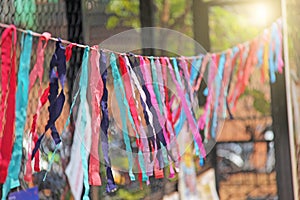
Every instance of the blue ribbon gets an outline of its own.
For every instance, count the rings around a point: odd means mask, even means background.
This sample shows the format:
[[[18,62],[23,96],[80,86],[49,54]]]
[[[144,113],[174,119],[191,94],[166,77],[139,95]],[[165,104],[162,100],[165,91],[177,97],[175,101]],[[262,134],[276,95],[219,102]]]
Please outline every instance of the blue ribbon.
[[[18,75],[18,80],[16,96],[16,120],[15,124],[16,128],[15,135],[15,140],[13,148],[12,157],[9,166],[8,171],[8,175],[2,189],[2,199],[6,199],[6,197],[10,189],[20,186],[19,178],[20,168],[21,164],[22,154],[23,134],[26,121],[26,116],[28,101],[29,72],[30,64],[30,60],[32,48],[32,32],[28,30],[26,35],[24,38],[24,33],[22,34],[21,43],[21,49],[22,51],[20,57],[20,61]]]
[[[190,84],[193,85],[194,85],[194,83],[198,75],[200,75],[202,63],[203,57],[198,58],[200,59],[194,59],[192,62],[190,77]]]
[[[224,68],[225,63],[226,59],[226,54],[223,53],[221,56],[219,61],[218,72],[215,78],[216,88],[215,100],[214,105],[214,109],[212,114],[213,114],[212,118],[211,131],[212,138],[215,138],[216,133],[215,132],[215,131],[217,127],[217,120],[218,108],[220,92],[221,90],[222,80]]]
[[[269,50],[269,68],[270,78],[270,82],[273,83],[276,81],[275,68],[276,68],[275,66],[274,55],[275,53],[272,47],[273,45],[273,41],[274,43],[273,39],[276,40],[276,28],[274,23],[272,26],[272,33],[270,41]]]

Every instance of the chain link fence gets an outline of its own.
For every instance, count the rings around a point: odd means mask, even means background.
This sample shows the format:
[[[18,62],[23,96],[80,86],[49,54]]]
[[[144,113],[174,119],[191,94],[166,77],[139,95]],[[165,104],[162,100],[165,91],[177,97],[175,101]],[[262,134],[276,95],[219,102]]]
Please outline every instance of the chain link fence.
[[[51,33],[53,37],[59,37],[77,43],[83,43],[82,28],[81,0],[30,0],[26,1],[20,0],[2,0],[0,3],[0,23],[13,24],[18,28],[29,30],[40,33],[47,32]],[[64,177],[62,169],[67,162],[61,159],[59,164],[54,163],[52,172],[50,172],[46,182],[41,181],[45,171],[34,174],[33,184],[38,186],[40,191],[39,195],[40,199],[58,199],[62,193],[68,192],[65,175]],[[62,133],[66,120],[69,114],[69,108],[73,87],[73,82],[80,66],[83,53],[83,48],[74,47],[71,59],[67,64],[67,77],[68,81],[65,88],[66,101],[61,115],[56,124],[57,130]],[[39,85],[37,81],[30,92],[27,111],[27,118],[24,135],[26,137],[31,127],[33,116],[36,112],[39,99]],[[44,74],[42,84],[43,89],[47,88],[49,81],[49,71],[50,61],[55,49],[55,41],[49,40],[46,48],[44,58]],[[37,122],[37,130],[38,134],[43,133],[49,117],[48,110],[49,103],[47,102],[40,111],[40,116]],[[53,151],[54,146],[50,134],[41,149],[46,161],[49,151]],[[30,66],[30,69],[32,69],[36,61],[38,37],[33,37],[33,41]],[[22,32],[17,32],[17,67],[19,62]],[[23,177],[24,168],[27,157],[25,151],[23,157],[23,162],[20,176]],[[30,186],[21,181],[21,190]],[[3,32],[5,28],[0,28],[0,36]],[[64,134],[70,140],[71,134]]]

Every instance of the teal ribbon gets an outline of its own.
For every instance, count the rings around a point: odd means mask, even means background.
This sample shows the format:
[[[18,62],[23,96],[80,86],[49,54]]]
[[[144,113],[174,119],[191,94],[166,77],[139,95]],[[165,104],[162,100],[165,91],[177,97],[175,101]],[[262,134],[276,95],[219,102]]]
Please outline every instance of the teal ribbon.
[[[272,29],[272,33],[270,41],[269,50],[269,68],[270,78],[270,82],[273,83],[276,81],[275,69],[275,65],[274,56],[275,53],[272,47],[273,47],[273,42],[276,42],[272,40],[274,39],[275,41],[276,37],[276,29],[275,31],[276,26],[274,29],[274,25],[273,23]]]
[[[226,59],[226,55],[227,54],[223,53],[220,58],[219,62],[218,71],[217,75],[215,77],[216,89],[215,98],[213,114],[212,119],[211,132],[212,138],[215,138],[216,134],[215,132],[217,127],[217,119],[219,100],[220,93],[222,85],[222,81],[225,64]]]
[[[178,135],[182,128],[186,119],[185,112],[184,114],[184,110],[182,107],[178,123],[176,124],[175,129],[176,136],[178,136]],[[176,78],[180,86],[181,88],[182,86],[182,85],[179,72],[178,67],[177,61],[174,57],[174,59],[172,59]]]
[[[131,180],[132,181],[136,180],[132,170],[133,168],[133,160],[132,151],[130,143],[130,139],[128,133],[127,125],[126,120],[126,115],[123,113],[126,113],[126,110],[124,106],[127,103],[123,103],[122,99],[126,100],[126,97],[125,97],[121,95],[125,95],[124,87],[122,81],[120,74],[116,65],[116,59],[112,54],[110,59],[112,68],[112,75],[114,79],[114,88],[121,115],[122,127],[123,137],[125,145],[127,155],[129,164],[129,176]]]
[[[20,57],[20,61],[18,75],[18,82],[16,96],[16,111],[15,134],[15,140],[13,148],[12,157],[9,166],[8,171],[8,175],[5,182],[3,186],[2,195],[2,199],[6,199],[6,197],[10,189],[20,186],[19,178],[20,168],[21,164],[22,154],[23,134],[26,121],[26,116],[28,101],[29,74],[32,46],[32,32],[28,30],[26,35],[24,38],[24,33],[22,34],[21,43],[21,47],[22,51]]]
[[[80,104],[82,104],[80,112],[82,113],[81,118],[81,122],[79,127],[81,134],[82,141],[81,142],[81,148],[80,148],[82,164],[83,169],[84,185],[85,188],[83,198],[84,200],[88,200],[89,198],[89,188],[90,190],[88,179],[88,165],[87,152],[85,146],[84,139],[84,135],[87,123],[86,114],[87,113],[86,108],[86,104],[87,96],[86,98],[87,93],[88,77],[88,62],[90,47],[86,47],[84,53],[83,57],[81,74],[79,83],[80,93]]]
[[[202,61],[203,59],[203,57],[198,58],[200,59],[195,59],[192,61],[192,65],[190,75],[190,84],[193,85],[194,85],[194,83],[198,75],[200,75]]]
[[[128,118],[136,134],[137,139],[139,139],[139,134],[138,136],[137,131],[131,114],[129,105],[127,100],[126,97],[124,86],[122,81],[121,76],[116,63],[116,58],[114,54],[112,53],[110,58],[110,62],[112,69],[112,73],[114,77],[118,80],[118,84],[120,89],[122,99],[127,111]],[[144,180],[148,179],[146,173],[144,161],[142,153],[140,149],[139,148],[138,157],[138,158],[140,165],[142,171],[143,179]],[[120,101],[122,100],[117,100]],[[118,96],[117,97],[118,99]]]
[[[154,92],[156,96],[157,101],[159,105],[159,108],[162,115],[163,112],[163,106],[162,99],[160,93],[160,89],[159,89],[157,73],[156,66],[154,60],[154,58],[152,57],[150,57],[151,62],[151,66],[152,76]]]
[[[177,137],[183,126],[186,121],[186,115],[184,111],[184,108],[182,106],[181,115],[180,113],[179,123],[175,126],[175,130]],[[173,65],[175,74],[177,81],[179,84],[182,89],[184,87],[181,80],[181,76],[180,76],[178,64],[176,58],[173,58],[172,61],[173,61]],[[201,158],[200,150],[199,149],[199,145],[198,147],[197,143],[195,139],[194,142],[195,154]],[[189,95],[187,93],[185,96],[188,106],[191,107],[191,104],[189,99]],[[197,124],[195,119],[193,119],[195,124]]]

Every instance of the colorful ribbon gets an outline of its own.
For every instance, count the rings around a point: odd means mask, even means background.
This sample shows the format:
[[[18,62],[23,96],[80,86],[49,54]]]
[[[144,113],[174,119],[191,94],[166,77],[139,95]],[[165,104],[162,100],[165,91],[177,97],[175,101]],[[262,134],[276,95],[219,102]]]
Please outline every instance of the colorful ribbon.
[[[150,100],[146,102],[152,113],[154,122],[155,133],[155,143],[150,145],[150,147],[155,149],[154,152],[155,150],[153,161],[157,158],[159,162],[159,165],[162,169],[164,165],[163,161],[162,152],[160,151],[161,147],[161,142],[165,147],[167,144],[164,137],[165,130],[164,121],[164,117],[161,115],[158,101],[157,101],[152,80],[151,71],[150,61],[146,58],[146,60],[144,60],[140,55],[140,63],[141,69],[147,90],[147,99],[149,99]]]
[[[1,87],[2,91],[1,104],[1,111],[2,115],[1,120],[0,134],[1,132],[2,134],[0,142],[1,143],[0,148],[0,182],[2,185],[5,181],[8,173],[8,169],[11,158],[13,146],[14,128],[16,127],[14,126],[16,115],[15,111],[16,91],[16,51],[17,35],[15,26],[11,25],[9,28],[5,29],[2,35],[1,40],[2,44],[1,55],[1,68],[2,82]],[[3,117],[5,117],[6,122],[3,124],[4,128],[2,133],[2,123]]]
[[[197,127],[197,125],[194,118],[193,119],[193,115],[190,110],[183,91],[180,76],[178,76],[178,67],[177,65],[174,65],[174,69],[173,71],[173,69],[169,59],[166,56],[165,58],[167,62],[168,66],[173,82],[175,83],[178,94],[181,99],[182,104],[183,108],[184,111],[188,120],[189,126],[193,134],[194,138],[194,139],[196,142],[200,151],[202,157],[206,157],[206,152],[204,146],[202,142],[202,139]],[[174,71],[177,73],[177,77],[176,79],[175,75]],[[173,59],[173,60],[175,64],[175,59]]]
[[[126,120],[126,115],[123,113],[126,113],[126,110],[124,100],[127,98],[123,95],[125,95],[125,93],[121,77],[115,64],[116,63],[112,63],[112,74],[114,81],[114,88],[116,97],[121,115],[123,137],[126,149],[126,153],[128,157],[129,165],[129,176],[132,182],[133,181],[135,180],[135,177],[132,170],[133,168],[133,160],[132,151],[130,143],[130,138],[129,138]],[[113,60],[110,61],[113,62]]]
[[[106,191],[106,192],[110,193],[116,191],[117,187],[115,183],[111,168],[111,162],[108,153],[109,149],[108,142],[108,132],[109,122],[108,107],[107,103],[108,99],[108,91],[106,86],[107,74],[106,58],[105,54],[102,50],[100,53],[100,71],[103,82],[103,95],[101,101],[102,116],[101,125],[101,129],[103,134],[101,136],[101,140],[104,159],[105,163],[107,180]]]
[[[90,49],[89,47],[86,47],[84,53],[82,61],[82,67],[81,74],[79,82],[80,94],[80,98],[81,110],[78,111],[82,113],[79,127],[75,127],[80,129],[82,141],[81,140],[81,145],[80,149],[82,166],[83,170],[83,179],[85,191],[84,189],[83,200],[88,200],[89,198],[89,191],[90,189],[88,175],[88,151],[86,148],[84,140],[85,136],[85,130],[88,123],[87,122],[87,116],[88,111],[85,105],[87,100],[87,96],[88,78],[88,61]]]
[[[50,104],[48,108],[49,114],[49,119],[45,127],[45,131],[35,144],[35,147],[32,153],[32,160],[40,145],[41,141],[48,129],[50,129],[52,137],[56,145],[60,143],[61,141],[59,134],[55,126],[55,122],[59,117],[62,111],[65,100],[64,90],[64,86],[66,78],[66,65],[65,48],[61,44],[61,39],[56,44],[56,49],[54,54],[50,62],[49,79],[50,79],[49,88],[50,88],[48,98]],[[61,91],[58,95],[59,84],[58,83],[59,79],[61,84]]]
[[[138,114],[135,101],[135,96],[133,88],[133,85],[131,84],[131,80],[129,75],[127,66],[126,65],[125,60],[120,54],[118,58],[120,67],[120,73],[122,76],[123,82],[124,84],[125,96],[127,100],[129,108],[128,116],[136,135],[136,143],[138,150],[138,157],[140,173],[144,174],[145,177],[145,169],[143,172],[144,161],[142,155],[143,148],[143,144],[141,138],[142,133],[141,133],[139,117]],[[110,58],[113,59],[113,57]]]
[[[92,138],[93,136],[89,163],[89,184],[98,186],[101,185],[99,161],[99,143],[100,125],[101,121],[100,114],[101,110],[100,109],[100,104],[103,93],[103,84],[100,72],[99,65],[100,55],[98,51],[98,45],[97,47],[96,45],[92,47],[95,48],[91,51],[90,62],[90,75],[89,73],[90,81],[90,89],[92,109],[93,110],[92,115]]]
[[[225,66],[226,56],[224,52],[220,57],[219,63],[218,66],[218,72],[216,76],[215,77],[215,100],[212,115],[211,133],[212,138],[214,138],[215,140],[217,125],[217,119],[219,102],[219,98],[221,91],[222,85],[222,81],[224,69]]]
[[[41,109],[46,102],[48,98],[43,98],[48,96],[47,92],[49,91],[49,87],[45,89],[42,96],[41,97],[42,92],[42,82],[44,70],[44,52],[48,42],[51,36],[51,34],[47,32],[44,32],[40,37],[38,43],[38,45],[36,53],[37,57],[36,58],[36,62],[29,76],[29,92],[30,92],[37,78],[39,78],[39,85],[38,96],[40,97],[36,111],[36,113],[34,114],[30,133],[32,134],[32,138],[34,143],[40,142],[43,137],[41,137],[40,141],[37,132],[37,122],[39,118]],[[31,156],[31,149],[29,149],[27,165],[28,167],[25,169],[29,172],[26,172],[26,177],[28,177],[27,181],[31,181],[31,174],[29,174],[31,170],[30,160]],[[39,162],[39,152],[36,152],[35,157],[34,171],[40,171]]]
[[[29,75],[30,60],[32,48],[32,35],[31,31],[27,31],[26,37],[24,33],[22,34],[21,43],[21,51],[19,67],[18,76],[18,84],[16,96],[16,106],[15,139],[12,156],[9,166],[8,175],[2,189],[2,198],[5,199],[10,189],[17,187],[20,185],[19,179],[19,175],[21,166],[21,162],[23,149],[22,150],[23,138],[23,134],[26,121],[26,114],[28,102],[28,89],[29,81],[28,83]]]

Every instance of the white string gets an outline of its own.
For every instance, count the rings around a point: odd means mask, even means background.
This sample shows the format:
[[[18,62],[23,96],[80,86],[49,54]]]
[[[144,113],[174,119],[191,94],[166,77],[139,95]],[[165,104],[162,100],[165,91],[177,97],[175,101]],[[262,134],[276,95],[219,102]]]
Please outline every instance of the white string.
[[[106,52],[112,53],[120,55],[132,56],[136,57],[140,57],[142,55],[138,55],[131,53],[129,53],[119,52],[107,49],[100,49],[101,51]],[[267,33],[270,28],[266,28],[263,32],[253,39],[240,44],[240,45],[245,46],[249,45],[251,42],[252,41],[260,38]],[[187,60],[191,60],[199,58],[203,56],[204,55],[200,55],[196,56],[186,56],[172,57],[168,57],[171,59],[175,58],[177,59],[181,59],[183,58]],[[71,44],[71,43],[75,46],[79,47],[80,48],[85,48],[90,46],[83,44],[81,44],[73,43],[67,40],[61,39],[60,39],[63,44]],[[219,55],[229,52],[227,51],[231,51],[232,47],[228,49],[214,54]],[[43,35],[40,33],[34,32],[32,31],[31,33],[32,35],[37,37],[41,37]],[[11,27],[11,25],[0,23],[0,27],[7,28]],[[25,33],[28,33],[28,31],[20,28],[16,28],[17,31]],[[145,57],[151,57],[155,59],[159,59],[162,57],[156,56],[142,56]],[[60,40],[59,39],[55,37],[51,37],[50,40],[56,41]],[[90,47],[90,49],[98,51],[96,48],[92,47]],[[279,20],[281,19],[279,18],[275,23]]]

